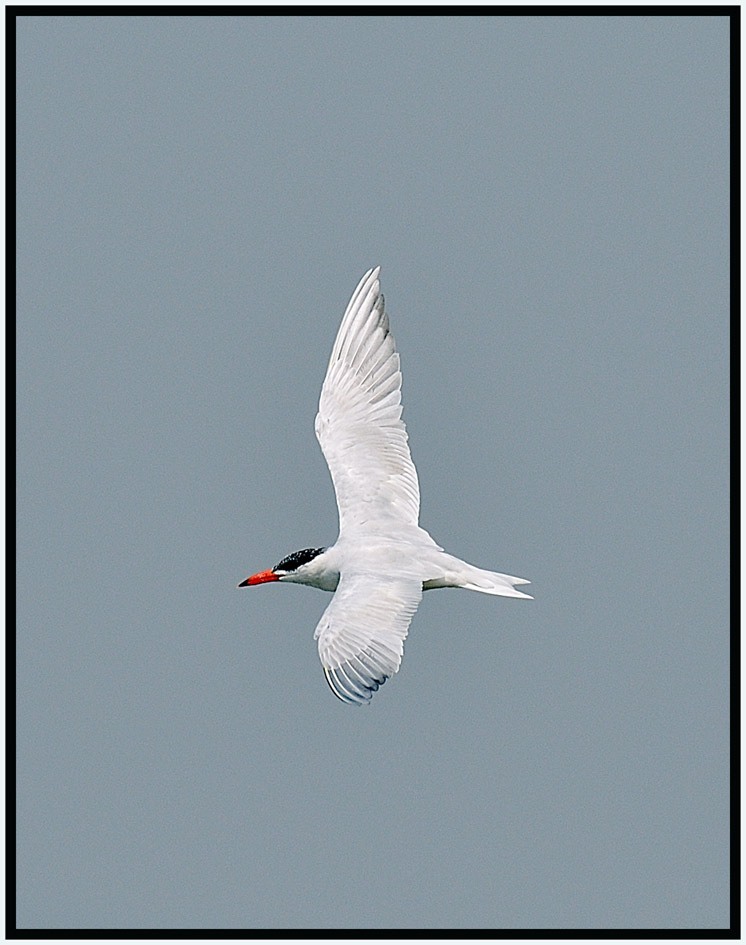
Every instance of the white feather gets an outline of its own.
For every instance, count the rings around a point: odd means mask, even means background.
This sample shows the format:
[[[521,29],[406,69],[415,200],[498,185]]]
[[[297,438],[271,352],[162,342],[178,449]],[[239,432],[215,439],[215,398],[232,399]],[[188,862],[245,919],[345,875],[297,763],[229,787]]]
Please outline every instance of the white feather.
[[[390,527],[392,522],[417,526],[420,500],[418,479],[408,446],[406,429],[401,417],[401,374],[393,337],[390,333],[376,268],[365,274],[348,305],[335,341],[321,393],[315,431],[330,470],[338,502],[340,535],[372,528]]]

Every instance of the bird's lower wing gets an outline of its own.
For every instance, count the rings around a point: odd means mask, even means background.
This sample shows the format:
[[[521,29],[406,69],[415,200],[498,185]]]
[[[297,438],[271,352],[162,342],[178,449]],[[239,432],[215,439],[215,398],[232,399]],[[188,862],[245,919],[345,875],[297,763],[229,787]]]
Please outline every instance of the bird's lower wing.
[[[422,597],[422,582],[420,578],[380,576],[370,571],[357,574],[342,574],[334,598],[324,613],[315,631],[320,657],[329,686],[337,697],[346,703],[361,704],[369,702],[373,694],[399,667],[403,653],[403,644],[409,625]]]

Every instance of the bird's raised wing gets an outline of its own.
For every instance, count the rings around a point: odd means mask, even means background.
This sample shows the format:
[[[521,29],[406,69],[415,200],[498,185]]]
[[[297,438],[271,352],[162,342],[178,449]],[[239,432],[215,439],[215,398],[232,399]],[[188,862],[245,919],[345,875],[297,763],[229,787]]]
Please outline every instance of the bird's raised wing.
[[[370,572],[342,573],[334,597],[321,618],[314,635],[318,642],[319,654],[328,684],[336,696],[346,703],[361,704],[369,702],[373,694],[399,667],[403,653],[403,644],[409,625],[422,597],[422,581],[415,577],[389,577]]]
[[[338,503],[341,535],[344,529],[380,530],[392,521],[417,525],[419,513],[419,484],[408,446],[406,429],[401,417],[401,376],[398,356],[385,311],[376,268],[366,273],[351,298],[335,341],[320,398],[315,431],[330,470]]]

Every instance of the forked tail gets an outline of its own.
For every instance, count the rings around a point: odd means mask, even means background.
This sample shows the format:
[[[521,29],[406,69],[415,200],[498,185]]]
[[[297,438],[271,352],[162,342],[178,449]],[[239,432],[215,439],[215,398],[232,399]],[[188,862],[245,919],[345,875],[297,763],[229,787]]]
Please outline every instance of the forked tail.
[[[533,599],[533,597],[516,589],[513,585],[520,584],[529,584],[531,581],[499,573],[473,568],[477,577],[457,586],[483,593],[511,597]]]
[[[481,569],[443,552],[440,561],[442,568],[441,576],[423,583],[423,589],[443,587],[459,587],[487,594],[518,598],[533,599],[531,596],[516,589],[514,585],[521,585],[530,584],[528,580],[501,573]]]

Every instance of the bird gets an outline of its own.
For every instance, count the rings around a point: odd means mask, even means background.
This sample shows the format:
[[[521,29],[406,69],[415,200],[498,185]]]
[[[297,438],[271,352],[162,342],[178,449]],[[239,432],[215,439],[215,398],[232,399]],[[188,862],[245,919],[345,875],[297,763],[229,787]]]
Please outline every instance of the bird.
[[[525,579],[479,568],[445,552],[419,523],[420,490],[402,415],[400,358],[391,332],[379,280],[380,266],[367,271],[350,298],[334,343],[320,397],[314,429],[333,481],[339,516],[339,536],[332,546],[301,549],[283,558],[276,566],[249,576],[238,588],[280,581],[311,586],[334,594],[314,632],[326,681],[337,699],[349,705],[367,705],[380,686],[399,670],[409,626],[426,589],[453,587],[506,597],[533,599],[515,587],[531,583]]]

